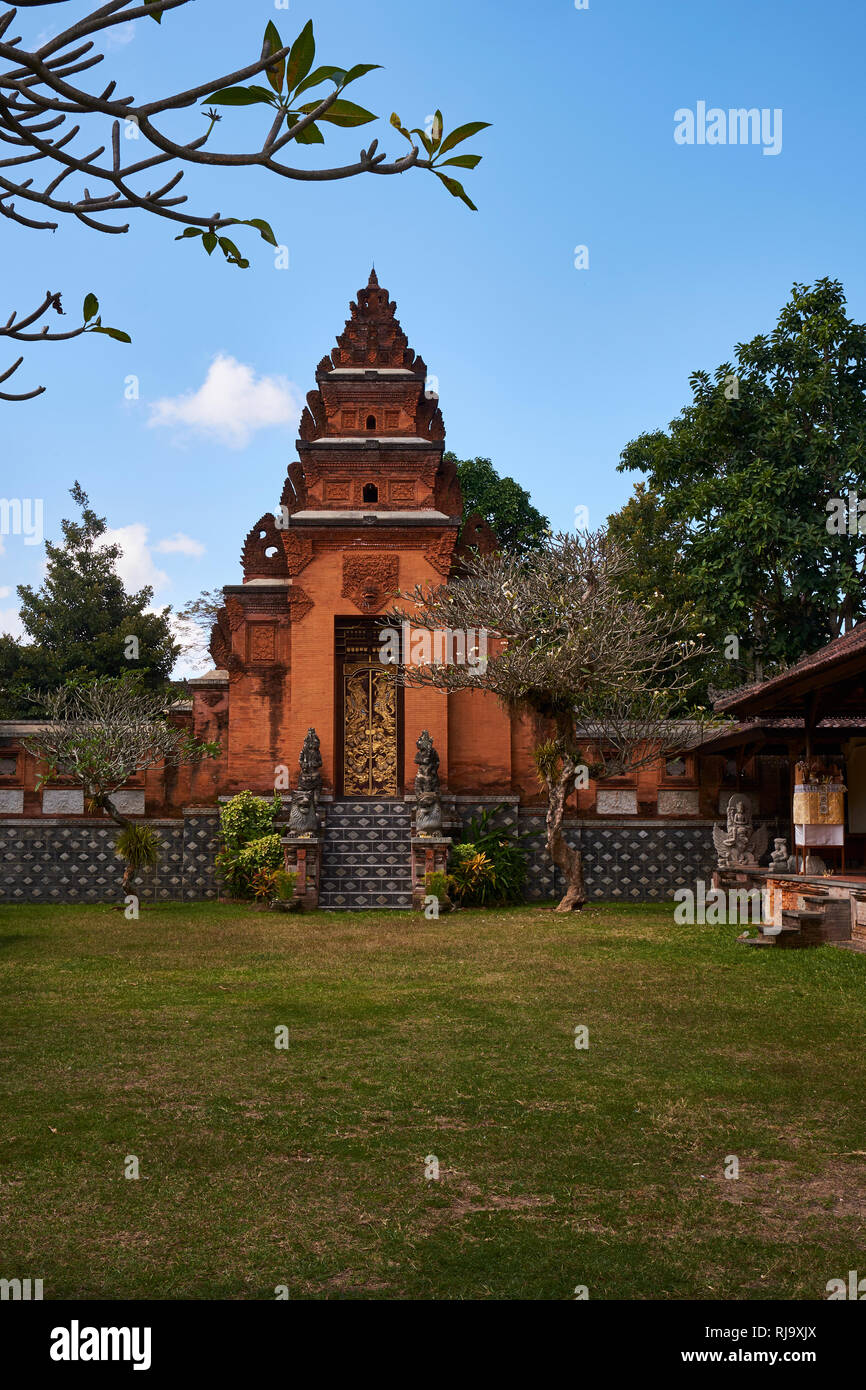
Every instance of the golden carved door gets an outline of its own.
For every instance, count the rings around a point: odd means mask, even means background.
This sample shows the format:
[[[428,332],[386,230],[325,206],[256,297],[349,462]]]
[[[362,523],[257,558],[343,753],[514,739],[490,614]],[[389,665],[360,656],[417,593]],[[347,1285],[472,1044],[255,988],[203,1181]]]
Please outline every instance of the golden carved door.
[[[343,669],[343,794],[348,797],[395,797],[398,789],[397,687],[395,668],[367,660],[345,665]]]

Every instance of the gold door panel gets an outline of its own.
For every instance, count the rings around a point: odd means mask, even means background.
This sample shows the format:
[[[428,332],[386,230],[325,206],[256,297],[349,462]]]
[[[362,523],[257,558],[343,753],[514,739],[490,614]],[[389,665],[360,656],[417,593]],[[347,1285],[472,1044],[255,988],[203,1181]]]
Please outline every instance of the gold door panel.
[[[344,796],[392,797],[397,795],[397,688],[394,669],[377,662],[364,661],[345,666],[343,670],[343,708],[344,712],[343,757]]]

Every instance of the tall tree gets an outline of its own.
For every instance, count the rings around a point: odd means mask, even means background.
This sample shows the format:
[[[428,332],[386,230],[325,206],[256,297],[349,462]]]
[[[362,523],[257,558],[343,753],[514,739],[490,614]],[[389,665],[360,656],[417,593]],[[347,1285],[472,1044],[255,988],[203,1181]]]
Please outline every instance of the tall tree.
[[[455,463],[464,501],[464,519],[475,513],[479,514],[491,525],[503,550],[514,556],[520,557],[541,546],[549,532],[549,521],[532,504],[530,494],[511,477],[500,477],[489,458],[479,457],[461,461],[452,451],[444,455],[446,461]]]
[[[429,129],[406,128],[395,113],[390,123],[410,147],[406,154],[390,162],[374,140],[348,165],[310,169],[286,160],[301,145],[324,144],[327,127],[355,128],[376,120],[375,115],[343,95],[349,86],[380,65],[315,66],[316,48],[311,20],[291,44],[285,44],[272,20],[267,25],[260,57],[235,70],[195,83],[190,89],[143,102],[116,92],[116,82],[101,79],[94,90],[79,78],[106,61],[93,45],[123,24],[171,17],[192,0],[110,0],[34,47],[9,32],[17,10],[0,13],[0,149],[0,214],[33,231],[55,230],[61,220],[74,220],[92,230],[111,234],[126,233],[130,226],[115,215],[148,213],[174,223],[180,239],[195,239],[209,257],[217,249],[229,264],[245,269],[249,262],[226,230],[249,225],[276,248],[278,241],[266,220],[190,212],[178,188],[188,167],[261,168],[282,179],[316,184],[365,174],[394,175],[415,168],[431,171],[451,194],[475,210],[453,169],[475,169],[482,156],[457,152],[457,147],[486,127],[486,122],[470,122],[446,133],[442,113],[436,110]],[[16,342],[56,341],[98,331],[129,342],[124,331],[103,327],[95,295],[86,296],[80,324],[60,332],[45,315],[63,312],[60,293],[50,291],[40,304],[0,325],[0,335]],[[266,118],[259,145],[247,151],[230,138],[227,149],[214,149],[211,139],[225,107],[264,106]],[[179,134],[175,113],[197,108],[198,127]],[[17,394],[0,390],[0,400],[22,401],[42,393],[41,387]],[[1,388],[22,364],[20,356],[0,377]],[[110,124],[110,155],[104,141],[106,117]]]
[[[403,597],[412,607],[392,610],[385,620],[398,625],[407,617],[414,627],[431,632],[489,633],[486,662],[402,665],[399,678],[405,683],[451,690],[483,688],[495,694],[510,709],[534,716],[541,735],[535,751],[539,776],[547,795],[547,852],[566,879],[566,890],[557,911],[579,910],[586,900],[581,851],[567,844],[562,828],[566,803],[582,767],[600,776],[632,772],[696,736],[696,728],[687,729],[670,717],[683,711],[695,648],[684,647],[676,635],[678,620],[656,612],[630,596],[623,582],[629,559],[601,532],[550,536],[543,548],[522,559],[503,553],[469,556],[459,575],[435,589],[420,585]]]
[[[857,496],[866,497],[866,325],[849,318],[842,284],[825,278],[810,286],[796,283],[772,331],[735,347],[735,364],[724,363],[712,374],[696,371],[690,378],[692,400],[666,430],[643,434],[624,449],[619,469],[644,471],[647,484],[610,524],[622,536],[636,519],[650,527],[644,535],[649,585],[664,592],[666,578],[672,581],[674,598],[688,592],[695,620],[704,625],[718,652],[739,653],[739,675],[760,676],[831,639],[866,615],[866,519],[858,530]]]
[[[55,690],[71,680],[135,674],[145,688],[163,688],[180,649],[172,636],[168,606],[160,612],[148,612],[154,593],[150,586],[129,594],[115,569],[122,552],[118,545],[105,543],[106,521],[95,513],[78,481],[69,491],[80,511],[80,520],[62,521],[62,543],[46,542],[46,575],[39,589],[20,584],[17,590],[21,603],[20,617],[29,641],[19,643],[8,637],[0,639],[0,707],[8,718],[30,709],[26,693],[30,688],[43,692]]]

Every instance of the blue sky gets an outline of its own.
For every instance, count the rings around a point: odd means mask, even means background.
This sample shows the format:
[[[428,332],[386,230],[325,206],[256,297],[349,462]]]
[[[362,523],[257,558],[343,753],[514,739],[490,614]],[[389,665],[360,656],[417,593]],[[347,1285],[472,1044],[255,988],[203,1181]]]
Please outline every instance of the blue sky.
[[[5,317],[60,288],[71,320],[88,290],[98,293],[105,321],[130,331],[132,347],[97,339],[30,347],[17,381],[49,388],[35,403],[3,406],[2,496],[44,498],[46,534],[56,536],[75,477],[123,538],[129,582],[156,581],[156,601],[179,606],[202,589],[240,580],[238,556],[246,532],[277,500],[297,434],[289,414],[314,384],[315,365],[329,349],[372,262],[396,301],[405,331],[438,380],[448,446],[464,457],[482,453],[523,484],[556,527],[568,528],[582,505],[594,526],[625,500],[635,479],[615,472],[620,450],[637,433],[666,424],[688,399],[688,373],[730,359],[734,343],[770,328],[795,279],[841,278],[854,316],[866,319],[862,80],[866,9],[861,0],[737,0],[711,7],[684,0],[593,0],[581,11],[569,0],[472,0],[408,6],[405,0],[292,0],[288,12],[267,0],[198,0],[180,13],[117,33],[103,69],[142,101],[226,72],[258,55],[264,25],[274,17],[287,41],[312,17],[322,63],[381,62],[351,93],[384,120],[300,153],[299,160],[345,163],[375,134],[395,153],[403,143],[386,123],[393,108],[412,126],[441,106],[448,128],[474,118],[494,123],[470,144],[485,160],[465,181],[480,210],[474,215],[423,172],[310,186],[254,171],[193,170],[184,181],[194,210],[266,217],[289,250],[289,270],[276,270],[272,251],[251,231],[241,239],[252,268],[242,272],[179,242],[169,222],[140,218],[126,237],[107,237],[67,224],[51,235],[2,223]],[[773,157],[752,145],[677,145],[674,112],[708,106],[781,109],[783,149]],[[6,535],[0,560],[0,628],[15,631],[15,583],[39,581],[42,550]],[[16,31],[36,36],[91,11],[84,0],[19,12]],[[227,112],[217,140],[254,143],[268,116],[257,109]],[[196,110],[178,116],[172,130],[198,132]],[[140,399],[125,399],[126,377],[139,378]],[[588,247],[589,269],[574,268],[577,245]]]

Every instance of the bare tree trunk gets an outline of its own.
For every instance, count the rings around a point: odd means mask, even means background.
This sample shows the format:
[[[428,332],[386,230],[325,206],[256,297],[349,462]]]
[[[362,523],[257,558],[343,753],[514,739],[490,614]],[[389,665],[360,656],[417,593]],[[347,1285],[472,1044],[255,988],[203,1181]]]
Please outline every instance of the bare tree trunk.
[[[562,824],[568,792],[574,778],[575,768],[571,758],[565,758],[558,782],[547,784],[548,802],[546,814],[547,850],[555,867],[559,868],[566,880],[566,892],[555,910],[561,913],[580,911],[587,900],[586,896],[581,852],[568,846],[562,831]]]
[[[123,816],[118,810],[108,795],[103,794],[94,798],[95,803],[122,829],[126,829],[131,823],[128,818]],[[129,895],[136,871],[134,865],[128,861],[124,861],[124,868],[122,880],[122,893],[124,898]]]

